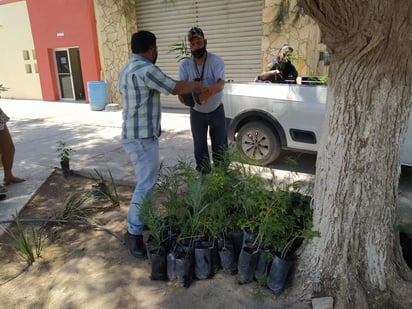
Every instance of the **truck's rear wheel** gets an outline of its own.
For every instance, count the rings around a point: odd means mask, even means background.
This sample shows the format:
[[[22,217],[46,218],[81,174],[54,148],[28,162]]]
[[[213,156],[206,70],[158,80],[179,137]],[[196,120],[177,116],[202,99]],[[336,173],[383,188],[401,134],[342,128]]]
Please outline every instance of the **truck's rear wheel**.
[[[236,137],[236,141],[239,145],[241,153],[248,158],[255,164],[260,165],[268,165],[277,159],[281,152],[281,146],[278,138],[269,126],[259,122],[250,122],[241,127]]]

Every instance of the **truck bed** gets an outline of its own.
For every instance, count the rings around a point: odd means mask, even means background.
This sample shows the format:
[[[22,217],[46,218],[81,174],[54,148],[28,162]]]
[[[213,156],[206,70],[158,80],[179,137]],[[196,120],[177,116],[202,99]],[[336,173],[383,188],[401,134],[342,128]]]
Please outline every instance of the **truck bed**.
[[[252,83],[225,83],[223,98],[228,127],[228,136],[230,141],[238,142],[242,153],[260,165],[266,165],[276,160],[282,150],[286,149],[301,152],[316,152],[318,148],[325,109],[327,94],[327,86],[319,85],[275,84],[250,82]],[[409,125],[401,156],[402,164],[412,166],[412,124],[410,118]]]

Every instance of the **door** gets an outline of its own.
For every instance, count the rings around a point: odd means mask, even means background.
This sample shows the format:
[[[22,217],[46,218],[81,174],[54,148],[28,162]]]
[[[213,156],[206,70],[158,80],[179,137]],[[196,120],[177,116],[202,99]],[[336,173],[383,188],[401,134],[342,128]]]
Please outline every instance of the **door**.
[[[59,86],[60,98],[64,100],[65,99],[78,100],[85,100],[85,94],[82,75],[79,48],[67,48],[55,50],[55,56],[57,76],[57,81]]]

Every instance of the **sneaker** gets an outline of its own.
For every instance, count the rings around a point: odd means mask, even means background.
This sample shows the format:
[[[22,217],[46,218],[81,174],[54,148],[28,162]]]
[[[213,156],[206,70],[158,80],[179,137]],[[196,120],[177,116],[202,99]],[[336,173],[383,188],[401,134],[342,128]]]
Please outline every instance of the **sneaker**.
[[[146,258],[146,250],[143,241],[143,236],[141,235],[133,235],[128,232],[126,232],[124,236],[124,238],[125,244],[129,251],[131,255],[137,258]]]

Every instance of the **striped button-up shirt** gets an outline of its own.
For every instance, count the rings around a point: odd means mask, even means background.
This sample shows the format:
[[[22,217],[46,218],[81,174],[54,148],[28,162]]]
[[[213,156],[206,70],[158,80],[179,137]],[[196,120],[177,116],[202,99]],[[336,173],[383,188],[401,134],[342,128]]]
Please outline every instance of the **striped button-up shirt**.
[[[118,86],[123,105],[123,116],[122,139],[133,139],[157,137],[160,135],[161,108],[160,101],[160,92],[166,95],[171,94],[176,85],[176,81],[166,75],[156,66],[144,58],[136,54],[132,54],[129,60],[123,67],[119,75]]]

